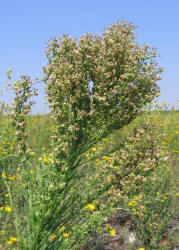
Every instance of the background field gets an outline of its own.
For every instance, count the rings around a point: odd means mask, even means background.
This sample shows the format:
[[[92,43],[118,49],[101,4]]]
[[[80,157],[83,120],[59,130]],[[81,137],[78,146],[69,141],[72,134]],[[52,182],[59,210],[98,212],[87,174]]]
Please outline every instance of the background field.
[[[178,244],[178,228],[179,224],[178,217],[179,208],[178,204],[179,200],[179,133],[179,112],[174,110],[172,111],[163,111],[159,108],[154,111],[145,111],[130,124],[112,134],[97,145],[95,146],[94,155],[89,152],[92,158],[85,163],[90,165],[94,163],[101,167],[101,163],[105,165],[109,157],[115,152],[118,147],[126,150],[125,142],[134,134],[135,129],[140,129],[148,126],[149,130],[145,132],[138,141],[134,141],[134,146],[135,150],[141,147],[141,156],[146,151],[149,144],[146,136],[150,135],[150,142],[157,142],[162,157],[170,157],[162,163],[161,182],[156,185],[155,181],[142,183],[134,192],[132,190],[135,185],[126,189],[122,187],[123,193],[121,197],[119,195],[120,186],[116,183],[116,179],[112,179],[113,186],[109,180],[111,186],[107,194],[103,195],[96,201],[100,206],[96,205],[96,212],[91,212],[93,222],[87,221],[88,227],[84,229],[84,223],[86,215],[79,215],[83,224],[78,219],[76,222],[80,227],[68,230],[71,237],[67,238],[60,249],[95,249],[95,243],[99,246],[112,246],[116,244],[117,249],[131,249],[143,246],[147,249],[151,249],[145,238],[151,237],[151,242],[155,242],[157,249],[171,249]],[[40,161],[45,168],[50,165],[51,139],[53,127],[53,123],[50,113],[46,115],[34,115],[29,116],[27,121],[28,141],[28,147],[27,151],[32,155],[30,170],[32,175]],[[0,147],[1,151],[1,175],[14,176],[14,169],[16,169],[18,177],[18,160],[16,166],[15,162],[10,160],[16,149],[14,138],[15,132],[10,122],[8,114],[1,114],[0,118],[1,130],[1,143]],[[138,232],[138,235],[134,242],[130,243],[130,234],[126,230],[126,226],[120,224],[118,219],[114,219],[118,222],[110,222],[116,213],[116,207],[120,207],[131,213],[136,225],[132,232]],[[2,220],[1,225],[1,249],[8,249],[8,237],[17,234],[11,219],[11,213],[6,213],[6,215],[1,215]],[[137,210],[137,205],[131,205],[135,199],[143,199],[146,194],[147,202],[151,202],[143,215],[145,219],[143,220],[140,213],[142,211]],[[7,186],[1,186],[1,208],[13,205],[7,196]],[[88,186],[81,191],[81,184],[77,184],[78,193],[88,192]],[[110,179],[114,174],[118,179],[117,174],[112,171],[104,174]],[[157,230],[153,235],[151,231],[156,224],[162,230]],[[157,211],[155,207],[156,196],[160,197],[161,203],[157,204]],[[13,185],[13,178],[7,181],[6,185]],[[88,179],[91,174],[90,168],[86,168],[87,173]],[[135,157],[132,146],[129,146],[133,157]],[[123,240],[117,238],[116,242],[113,240],[120,234]],[[94,182],[93,185],[96,189],[99,185]],[[150,157],[154,157],[158,152],[154,152]],[[18,248],[18,244],[14,242],[12,244]],[[147,155],[145,155],[143,161],[147,160]],[[109,223],[105,225],[107,218],[109,219]],[[99,170],[95,168],[97,176]],[[103,230],[107,230],[107,237]],[[101,239],[98,235],[105,235]],[[81,231],[87,230],[84,235]],[[155,123],[155,131],[152,130]],[[121,184],[126,187],[127,183]],[[163,213],[162,209],[168,212]],[[145,191],[146,186],[149,191]],[[148,197],[146,193],[151,193]],[[155,218],[160,217],[159,221]],[[126,161],[124,157],[124,166]],[[161,218],[159,212],[163,215]],[[95,224],[99,223],[100,227]],[[104,162],[100,160],[104,158]],[[168,202],[166,206],[162,206]],[[140,215],[138,218],[137,213]],[[154,218],[151,217],[155,214]]]

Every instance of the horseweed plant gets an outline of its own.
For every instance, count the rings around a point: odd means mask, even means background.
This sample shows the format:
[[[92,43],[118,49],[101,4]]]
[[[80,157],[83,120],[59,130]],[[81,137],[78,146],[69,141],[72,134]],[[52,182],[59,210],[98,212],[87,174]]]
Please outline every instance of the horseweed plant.
[[[118,129],[129,123],[136,117],[143,106],[152,101],[159,91],[156,81],[160,79],[158,75],[163,69],[157,68],[157,64],[153,59],[157,56],[155,49],[149,50],[150,46],[146,45],[142,47],[135,43],[134,26],[125,22],[118,23],[111,26],[103,33],[104,38],[97,35],[86,34],[81,36],[78,42],[72,40],[72,38],[66,35],[59,41],[55,39],[48,45],[47,56],[49,60],[48,67],[44,68],[45,75],[44,80],[47,85],[46,90],[55,125],[54,127],[52,164],[60,176],[61,185],[60,194],[65,193],[65,198],[70,190],[71,184],[73,187],[76,178],[84,177],[86,172],[83,164],[86,152],[96,143],[114,130]],[[97,192],[91,194],[91,197],[83,197],[83,202],[79,200],[78,213],[89,201],[97,196]],[[67,213],[68,210],[64,203],[71,205],[66,202],[63,194],[59,202],[54,200],[55,208],[60,203],[60,211]],[[55,215],[56,225],[54,220],[53,228],[56,230],[62,222],[58,224]],[[73,203],[77,201],[81,195],[77,194],[74,198]],[[97,190],[102,191],[101,185],[99,185]],[[59,239],[60,233],[54,240],[54,242]],[[109,185],[106,185],[103,191],[106,190]],[[73,221],[75,216],[73,212]],[[91,151],[95,151],[94,147]],[[79,171],[82,167],[83,171]],[[92,181],[89,177],[88,181]]]
[[[152,59],[156,57],[156,51],[149,49],[149,45],[141,47],[135,43],[134,26],[125,22],[121,22],[111,26],[103,34],[104,38],[97,35],[88,34],[82,35],[78,42],[73,41],[71,37],[64,35],[63,39],[59,42],[55,38],[51,43],[47,51],[47,55],[49,60],[48,68],[43,68],[46,74],[47,92],[50,105],[55,122],[55,128],[54,139],[56,146],[55,150],[58,156],[56,157],[57,165],[60,159],[75,159],[75,155],[83,152],[103,136],[109,134],[114,129],[119,129],[136,117],[140,109],[157,95],[159,91],[156,81],[160,79],[158,75],[163,69],[155,67],[157,63]],[[90,91],[90,84],[93,86]]]
[[[10,115],[12,124],[15,128],[16,132],[16,136],[13,143],[8,141],[8,137],[6,137],[6,144],[9,145],[10,152],[7,152],[6,162],[3,158],[1,163],[4,165],[5,164],[4,172],[2,172],[3,183],[6,185],[2,188],[5,192],[6,190],[5,197],[10,197],[8,202],[10,206],[2,207],[2,210],[11,214],[8,216],[6,216],[5,223],[8,223],[9,219],[11,220],[10,224],[12,229],[14,226],[17,234],[18,234],[18,239],[20,239],[20,230],[22,226],[22,211],[21,204],[24,208],[24,204],[27,200],[24,194],[27,189],[27,180],[24,169],[28,166],[28,159],[26,149],[27,148],[26,141],[27,136],[26,131],[26,123],[27,117],[31,109],[33,102],[28,99],[32,97],[37,94],[36,89],[32,88],[33,83],[28,76],[21,76],[21,80],[17,82],[14,82],[14,89],[15,95],[14,102],[12,102],[12,108],[8,105],[11,112]],[[10,238],[16,239],[16,240],[10,240],[7,244],[17,244],[17,240],[17,239],[10,236]],[[7,73],[7,79],[11,79],[10,73],[12,70]],[[11,86],[10,82],[7,86]],[[12,129],[11,125],[11,132],[13,132]],[[15,224],[12,226],[13,222]]]
[[[14,84],[14,90],[15,96],[13,106],[11,110],[11,116],[12,124],[16,129],[16,140],[18,143],[17,147],[18,147],[19,154],[25,153],[26,151],[27,146],[25,141],[27,137],[27,133],[25,132],[27,116],[31,110],[31,106],[35,103],[33,101],[29,101],[29,97],[30,98],[36,95],[37,95],[36,89],[33,89],[32,86],[34,84],[30,79],[30,77],[22,75],[21,77],[21,81],[15,81]]]

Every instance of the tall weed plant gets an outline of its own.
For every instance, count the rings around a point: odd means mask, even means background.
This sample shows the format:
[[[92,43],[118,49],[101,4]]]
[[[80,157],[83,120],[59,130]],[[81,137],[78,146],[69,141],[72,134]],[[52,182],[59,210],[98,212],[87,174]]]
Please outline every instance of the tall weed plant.
[[[167,169],[170,157],[168,153],[162,154],[160,144],[161,136],[155,124],[149,122],[150,114],[137,124],[134,119],[142,113],[140,109],[160,94],[157,82],[162,71],[155,61],[157,54],[155,49],[150,49],[149,45],[140,46],[136,43],[133,24],[124,21],[115,24],[105,30],[102,36],[91,34],[82,35],[78,42],[65,34],[59,41],[55,39],[49,44],[47,52],[48,64],[44,69],[44,79],[53,121],[50,151],[45,149],[39,150],[29,141],[27,132],[31,131],[27,125],[30,118],[29,114],[32,105],[31,98],[37,93],[29,77],[23,75],[20,81],[14,83],[15,100],[11,109],[11,126],[15,127],[14,145],[12,151],[7,153],[8,163],[1,154],[0,162],[2,167],[1,176],[2,183],[1,188],[2,197],[1,214],[2,248],[33,249],[78,249],[95,233],[101,233],[101,226],[105,216],[109,215],[119,206],[125,207],[134,217],[140,239],[144,246],[156,247],[160,240],[167,221],[163,219],[166,214],[170,214],[169,206],[171,198],[170,189],[170,173]],[[113,145],[112,135],[119,129],[123,129],[131,126],[129,130],[130,135]],[[3,145],[4,137],[0,136]],[[7,78],[11,78],[9,71]],[[130,125],[134,120],[134,127]],[[3,128],[1,135],[5,133]],[[38,147],[43,147],[40,143]],[[116,234],[112,230],[112,235]]]

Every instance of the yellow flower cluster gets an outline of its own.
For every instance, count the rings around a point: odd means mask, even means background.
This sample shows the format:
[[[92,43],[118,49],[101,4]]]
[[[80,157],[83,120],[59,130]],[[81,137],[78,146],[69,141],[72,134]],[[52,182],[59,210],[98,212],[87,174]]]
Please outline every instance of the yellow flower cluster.
[[[44,155],[44,156],[39,158],[39,161],[41,161],[45,163],[47,163],[51,162],[52,158],[51,160],[51,156]]]
[[[10,207],[5,207],[7,206],[3,207],[0,207],[0,210],[3,210],[8,213],[12,211],[12,208]]]
[[[85,206],[86,211],[87,210],[94,211],[95,210],[95,206],[93,204],[89,204]]]
[[[9,237],[8,245],[13,245],[16,241],[17,243],[17,238],[13,237]]]

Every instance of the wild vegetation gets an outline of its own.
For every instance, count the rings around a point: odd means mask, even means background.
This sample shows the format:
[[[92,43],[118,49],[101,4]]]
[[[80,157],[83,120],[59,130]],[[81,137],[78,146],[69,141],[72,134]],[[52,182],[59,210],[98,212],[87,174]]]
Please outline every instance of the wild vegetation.
[[[151,49],[149,45],[139,46],[135,41],[134,27],[131,23],[123,22],[118,22],[104,31],[103,36],[87,34],[82,36],[77,42],[65,34],[59,41],[55,39],[50,43],[47,51],[48,65],[44,69],[44,80],[51,112],[45,115],[31,115],[32,99],[37,93],[35,85],[28,76],[21,76],[20,81],[11,81],[12,69],[7,73],[8,87],[13,88],[15,96],[14,101],[10,104],[2,104],[0,118],[0,215],[1,219],[0,228],[0,249],[65,249],[106,249],[105,245],[113,244],[118,249],[172,249],[178,244],[179,210],[179,181],[178,177],[179,149],[179,112],[173,109],[170,112],[164,103],[161,107],[151,102],[159,95],[159,88],[157,82],[162,71],[155,61],[157,54],[155,49]]]

